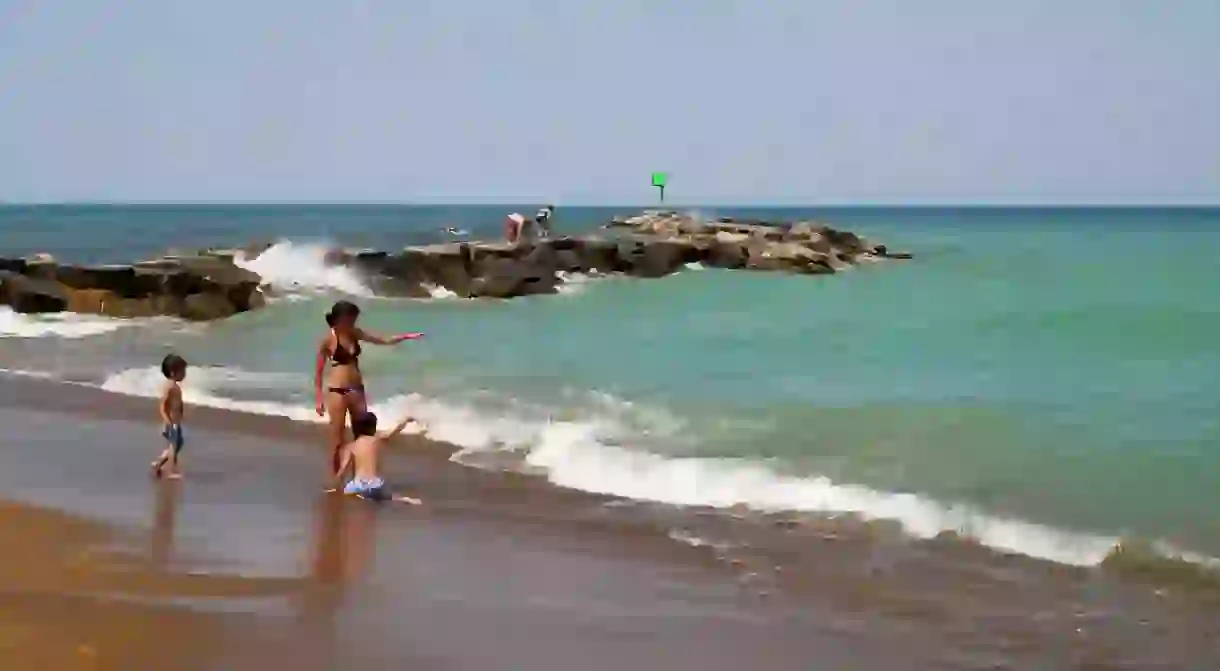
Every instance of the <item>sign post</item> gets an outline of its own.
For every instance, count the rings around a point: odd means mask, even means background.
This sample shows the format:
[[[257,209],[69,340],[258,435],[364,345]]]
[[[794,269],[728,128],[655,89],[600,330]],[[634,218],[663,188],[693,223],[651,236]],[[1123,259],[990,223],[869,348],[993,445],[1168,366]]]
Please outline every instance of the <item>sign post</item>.
[[[667,174],[662,172],[653,172],[651,178],[652,182],[652,186],[659,189],[660,198],[660,202],[664,204],[664,193],[667,181]]]

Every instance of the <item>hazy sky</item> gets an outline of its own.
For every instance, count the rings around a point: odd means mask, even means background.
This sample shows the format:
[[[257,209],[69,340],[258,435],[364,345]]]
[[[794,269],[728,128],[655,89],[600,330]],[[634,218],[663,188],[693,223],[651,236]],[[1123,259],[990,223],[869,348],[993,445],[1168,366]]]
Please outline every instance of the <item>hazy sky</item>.
[[[884,203],[1220,203],[1220,0],[241,0],[0,0],[0,201],[458,201],[648,202],[650,170],[671,171],[670,199],[683,202]]]

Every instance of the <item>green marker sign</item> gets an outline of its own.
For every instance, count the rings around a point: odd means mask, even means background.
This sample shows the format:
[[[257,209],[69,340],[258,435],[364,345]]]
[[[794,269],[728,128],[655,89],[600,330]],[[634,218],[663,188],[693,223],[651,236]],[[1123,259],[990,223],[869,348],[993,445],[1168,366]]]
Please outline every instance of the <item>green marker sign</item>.
[[[652,186],[659,189],[661,203],[664,203],[664,192],[667,181],[667,174],[662,172],[653,172],[651,178],[652,182]]]

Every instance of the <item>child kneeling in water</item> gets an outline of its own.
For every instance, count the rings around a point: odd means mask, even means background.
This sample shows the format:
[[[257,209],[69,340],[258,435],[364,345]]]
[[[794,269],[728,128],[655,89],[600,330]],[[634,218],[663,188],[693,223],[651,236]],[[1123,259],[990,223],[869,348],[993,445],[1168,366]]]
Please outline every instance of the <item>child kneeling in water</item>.
[[[379,476],[377,459],[379,450],[385,441],[398,435],[414,419],[408,416],[384,434],[377,434],[377,416],[371,412],[367,412],[362,415],[352,418],[351,425],[355,439],[342,448],[340,465],[335,474],[336,481],[340,481],[349,465],[354,462],[355,470],[354,476],[343,488],[343,493],[377,501],[391,500],[419,505],[422,501],[409,497],[393,495],[387,488],[383,479]]]

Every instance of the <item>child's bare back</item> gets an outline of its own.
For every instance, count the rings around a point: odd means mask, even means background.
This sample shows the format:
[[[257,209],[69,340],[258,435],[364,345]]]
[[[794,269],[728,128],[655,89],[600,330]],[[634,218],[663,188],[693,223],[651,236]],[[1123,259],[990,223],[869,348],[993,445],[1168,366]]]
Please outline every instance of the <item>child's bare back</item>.
[[[405,426],[415,420],[409,417],[405,418],[389,431],[381,435],[376,432],[377,416],[370,412],[352,419],[352,428],[356,438],[343,447],[340,466],[335,475],[336,481],[340,482],[349,465],[354,465],[354,477],[343,486],[343,493],[373,500],[391,500],[419,505],[422,501],[410,497],[395,495],[388,491],[385,481],[379,474],[378,463],[378,452],[385,441],[401,433]]]

